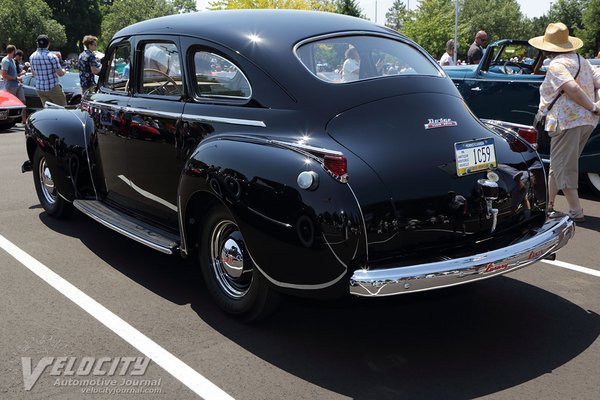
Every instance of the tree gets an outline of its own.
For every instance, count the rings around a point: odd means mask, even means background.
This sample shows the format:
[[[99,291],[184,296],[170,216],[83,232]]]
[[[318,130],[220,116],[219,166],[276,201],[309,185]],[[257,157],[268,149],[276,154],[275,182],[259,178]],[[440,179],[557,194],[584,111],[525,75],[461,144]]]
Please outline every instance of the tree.
[[[212,10],[239,9],[299,9],[304,10],[335,11],[335,7],[331,0],[216,0],[209,3],[209,9]]]
[[[584,44],[582,51],[586,56],[593,57],[597,55],[600,50],[600,0],[591,0],[584,11],[582,17],[582,26],[584,27],[576,32],[578,37],[583,40]]]
[[[562,22],[568,27],[571,34],[572,35],[578,30],[583,27],[582,19],[583,9],[587,6],[588,0],[557,0],[551,4],[551,6],[547,14],[548,22]]]
[[[172,2],[165,0],[114,0],[112,6],[103,9],[107,13],[103,16],[102,27],[102,38],[101,45],[106,46],[114,34],[120,30],[134,23],[153,18],[170,15],[179,13]]]
[[[362,18],[367,18],[363,14],[361,9],[358,5],[355,0],[336,0],[335,4],[336,8],[335,12],[341,14]]]
[[[490,41],[507,38],[516,39],[529,39],[532,35],[531,28],[528,27],[529,20],[522,14],[519,4],[516,0],[489,0],[485,1],[477,0],[463,0],[463,5],[459,15],[459,52],[465,55],[478,30],[485,30]]]
[[[455,9],[453,0],[422,0],[414,14],[414,18],[409,18],[405,21],[404,34],[418,43],[434,56],[441,56],[445,50],[446,43],[449,39],[454,37],[454,31]]]
[[[83,49],[80,44],[84,35],[90,34],[96,36],[100,34],[101,20],[100,9],[98,0],[45,0],[52,10],[52,17],[65,26],[66,39],[66,44],[59,49],[66,54],[73,52],[78,53]]]
[[[388,10],[385,15],[386,21],[385,26],[400,32],[404,27],[404,22],[408,14],[406,6],[402,0],[394,0],[394,2]]]
[[[195,0],[173,0],[173,4],[179,13],[184,13],[195,12],[197,11],[196,4]]]
[[[52,11],[48,5],[42,0],[15,1],[11,0],[0,0],[0,21],[2,21],[2,29],[0,29],[0,47],[3,52],[7,44],[13,44],[24,51],[26,59],[36,48],[36,39],[39,34],[47,34],[51,41],[51,46],[54,48],[60,47],[66,43],[66,36],[64,26],[52,18]]]

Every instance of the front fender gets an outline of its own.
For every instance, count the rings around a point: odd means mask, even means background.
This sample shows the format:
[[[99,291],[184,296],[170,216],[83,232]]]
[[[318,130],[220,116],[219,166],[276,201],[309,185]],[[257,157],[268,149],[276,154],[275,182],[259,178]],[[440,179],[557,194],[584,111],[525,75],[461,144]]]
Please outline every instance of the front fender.
[[[28,121],[25,132],[29,159],[32,161],[35,150],[39,148],[43,153],[52,172],[55,185],[60,195],[68,201],[72,201],[77,198],[95,194],[94,188],[89,169],[88,154],[88,149],[94,130],[93,122],[87,113],[78,110],[56,109],[45,109],[33,114]]]
[[[272,284],[291,291],[311,291],[339,295],[347,292],[347,282],[352,272],[366,261],[366,243],[362,216],[356,200],[349,186],[332,178],[317,161],[297,152],[266,141],[255,141],[231,138],[204,142],[187,163],[181,179],[180,194],[183,215],[187,215],[187,209],[193,196],[199,193],[210,194],[221,201],[230,210],[242,232],[249,252],[256,265]],[[310,191],[299,188],[297,178],[302,171],[313,171],[318,175],[319,185],[315,190]]]

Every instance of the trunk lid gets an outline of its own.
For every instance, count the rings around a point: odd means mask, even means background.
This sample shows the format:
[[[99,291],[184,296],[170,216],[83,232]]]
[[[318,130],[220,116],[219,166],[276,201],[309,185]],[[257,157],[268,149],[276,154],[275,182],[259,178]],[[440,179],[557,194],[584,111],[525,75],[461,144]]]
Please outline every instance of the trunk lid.
[[[462,99],[452,95],[439,93],[412,93],[388,98],[362,105],[343,112],[330,121],[327,127],[328,134],[355,155],[348,160],[349,183],[355,193],[363,211],[369,243],[369,261],[371,265],[392,261],[397,263],[404,259],[411,263],[424,252],[432,259],[453,257],[465,251],[472,252],[477,246],[483,249],[498,247],[542,224],[545,219],[545,173],[536,153],[509,136],[504,137],[487,129],[471,113]],[[492,138],[498,166],[490,174],[488,170],[461,176],[457,175],[455,159],[455,143]],[[497,181],[497,199],[486,201],[481,180]],[[365,176],[360,168],[371,168],[378,178],[379,182],[366,182],[360,179],[352,180],[353,176]],[[372,201],[375,190],[386,195],[389,201]],[[491,209],[499,210],[495,218]]]

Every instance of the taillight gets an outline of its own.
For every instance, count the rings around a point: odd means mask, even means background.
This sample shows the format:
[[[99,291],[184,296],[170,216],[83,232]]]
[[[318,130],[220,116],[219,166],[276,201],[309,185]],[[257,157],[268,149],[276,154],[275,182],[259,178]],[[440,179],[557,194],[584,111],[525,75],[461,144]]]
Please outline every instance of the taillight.
[[[340,155],[327,155],[327,153],[324,157],[324,166],[334,177],[338,178],[344,182],[347,178],[347,160],[344,156]]]
[[[520,137],[530,144],[531,144],[534,149],[538,148],[537,147],[537,131],[533,129],[529,128],[519,128],[517,132]]]

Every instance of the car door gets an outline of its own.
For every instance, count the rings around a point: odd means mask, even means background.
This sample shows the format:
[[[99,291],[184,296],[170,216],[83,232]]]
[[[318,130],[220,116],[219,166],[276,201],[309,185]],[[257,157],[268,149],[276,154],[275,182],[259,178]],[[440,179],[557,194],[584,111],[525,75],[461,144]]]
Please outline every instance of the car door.
[[[88,93],[82,105],[84,109],[87,109],[94,122],[96,145],[94,149],[96,159],[100,167],[97,173],[101,175],[98,180],[102,188],[101,193],[102,199],[126,208],[130,205],[128,200],[131,196],[131,189],[122,178],[129,175],[127,167],[127,161],[131,148],[127,127],[129,122],[126,117],[126,108],[130,100],[129,81],[118,68],[121,61],[131,56],[131,46],[128,40],[112,45],[107,52],[107,60],[101,73],[99,89],[94,93]]]
[[[131,206],[134,212],[151,219],[155,222],[174,229],[177,229],[177,192],[179,179],[185,160],[178,152],[178,136],[183,128],[181,119],[186,97],[184,81],[185,73],[178,38],[173,36],[145,36],[135,40],[136,58],[130,73],[130,84],[132,95],[126,111],[129,122],[127,126],[127,135],[131,144],[128,156],[128,174],[121,179],[132,189]]]

